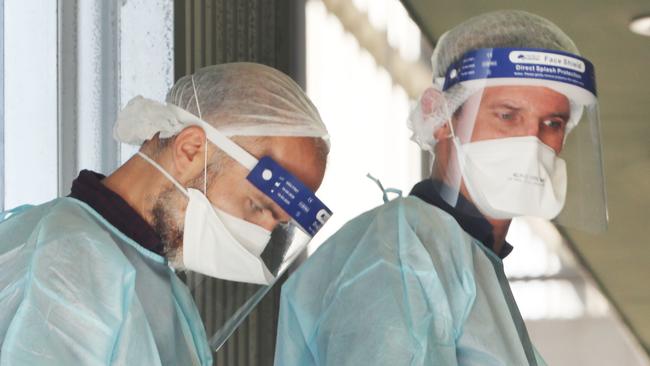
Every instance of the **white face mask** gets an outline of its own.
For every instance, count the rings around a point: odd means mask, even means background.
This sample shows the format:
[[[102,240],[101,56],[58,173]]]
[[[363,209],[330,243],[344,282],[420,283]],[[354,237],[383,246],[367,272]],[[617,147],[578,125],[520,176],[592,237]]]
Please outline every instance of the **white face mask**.
[[[564,206],[567,184],[566,165],[564,160],[556,156],[555,151],[534,136],[524,136],[471,142],[461,145],[457,137],[452,137],[458,153],[458,157],[461,173],[472,200],[479,210],[488,217],[498,219],[508,219],[518,216],[532,216],[551,219],[557,216]]]
[[[173,177],[154,161],[139,151],[140,156],[154,166],[182,192],[189,198],[184,221],[183,252],[183,265],[188,269],[211,277],[240,282],[266,285],[271,283],[274,278],[260,257],[261,253],[269,242],[271,237],[271,232],[259,226],[231,215],[213,206],[203,193],[195,189],[182,187]]]

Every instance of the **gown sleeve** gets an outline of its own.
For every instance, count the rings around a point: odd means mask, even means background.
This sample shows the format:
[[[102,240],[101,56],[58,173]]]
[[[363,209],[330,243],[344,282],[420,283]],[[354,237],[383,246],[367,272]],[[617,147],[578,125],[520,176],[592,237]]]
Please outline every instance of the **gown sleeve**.
[[[0,353],[0,366],[11,365],[95,365],[128,364],[156,365],[160,363],[154,340],[134,291],[135,271],[112,241],[110,235],[90,225],[82,219],[62,214],[44,217],[28,238],[24,246],[32,250],[25,274],[15,285],[21,287],[23,296],[7,329]]]

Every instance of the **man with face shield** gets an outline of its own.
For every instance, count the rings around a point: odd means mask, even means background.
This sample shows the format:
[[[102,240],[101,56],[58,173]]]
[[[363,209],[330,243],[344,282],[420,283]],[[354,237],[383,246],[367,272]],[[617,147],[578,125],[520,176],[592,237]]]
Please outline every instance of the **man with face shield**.
[[[424,92],[408,121],[417,143],[434,156],[430,178],[415,185],[409,197],[396,199],[350,221],[318,249],[283,286],[275,365],[545,365],[531,342],[504,273],[502,261],[513,248],[504,240],[512,217],[535,216],[587,229],[604,228],[606,219],[599,127],[593,66],[579,55],[575,45],[557,26],[538,16],[520,11],[497,11],[469,19],[441,36],[432,56],[434,84]]]
[[[207,340],[203,324],[187,287],[179,279],[173,269],[182,269],[229,281],[258,285],[264,294],[332,213],[313,195],[323,178],[329,146],[327,131],[316,109],[296,83],[277,70],[259,64],[237,63],[206,67],[179,80],[168,94],[166,104],[136,96],[119,115],[114,132],[118,141],[141,145],[140,152],[107,177],[83,170],[73,184],[71,195],[37,206],[20,208],[6,214],[0,228],[0,365],[212,365],[212,351]],[[251,298],[238,313],[241,318],[254,304],[257,298]],[[264,259],[263,252],[276,252],[273,263]],[[282,230],[281,240],[271,233]]]

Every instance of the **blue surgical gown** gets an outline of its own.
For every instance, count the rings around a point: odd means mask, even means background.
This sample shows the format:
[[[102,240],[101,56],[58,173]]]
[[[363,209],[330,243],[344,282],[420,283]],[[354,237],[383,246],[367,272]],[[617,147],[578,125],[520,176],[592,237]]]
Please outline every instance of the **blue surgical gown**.
[[[203,325],[189,291],[162,257],[148,251],[118,231],[89,206],[72,198],[60,198],[48,203],[23,210],[0,223],[0,365],[212,365],[212,359]]]
[[[320,247],[289,279],[282,288],[281,304],[275,362],[276,366],[309,365],[353,366],[364,365],[546,365],[532,346],[504,274],[501,260],[461,228],[451,215],[415,197],[397,199],[361,215],[348,223]]]

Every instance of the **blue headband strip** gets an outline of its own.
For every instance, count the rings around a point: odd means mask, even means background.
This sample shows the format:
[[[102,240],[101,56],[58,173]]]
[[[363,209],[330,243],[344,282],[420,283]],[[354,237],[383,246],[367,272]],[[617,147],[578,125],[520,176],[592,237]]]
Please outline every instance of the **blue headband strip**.
[[[248,181],[265,194],[281,207],[287,214],[291,216],[306,233],[313,237],[331,216],[332,212],[319,198],[296,177],[285,169],[271,158],[267,156],[260,159],[257,165],[252,169],[247,177]]]
[[[588,91],[596,96],[596,88],[594,68],[593,64],[586,59],[576,55],[560,51],[530,48],[483,48],[466,52],[459,61],[450,65],[446,73],[443,88],[443,92],[462,82],[480,79],[507,78],[524,78],[546,80],[565,83],[579,87]]]

